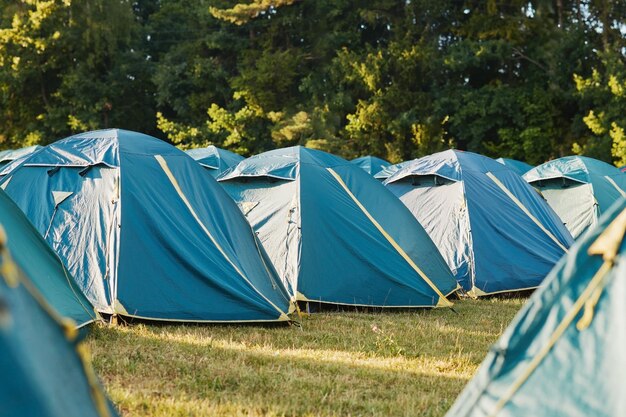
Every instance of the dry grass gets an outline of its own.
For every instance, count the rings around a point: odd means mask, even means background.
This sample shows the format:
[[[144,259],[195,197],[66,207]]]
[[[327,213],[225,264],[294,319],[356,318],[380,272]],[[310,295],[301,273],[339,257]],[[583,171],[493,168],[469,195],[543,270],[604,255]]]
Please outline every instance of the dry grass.
[[[355,313],[322,313],[303,318],[302,327],[140,325],[95,328],[88,340],[94,356],[94,363],[112,398],[124,416],[352,416],[442,416],[474,372],[488,350],[523,303],[524,299],[463,300],[456,303],[457,314],[448,309],[405,313],[363,314]]]

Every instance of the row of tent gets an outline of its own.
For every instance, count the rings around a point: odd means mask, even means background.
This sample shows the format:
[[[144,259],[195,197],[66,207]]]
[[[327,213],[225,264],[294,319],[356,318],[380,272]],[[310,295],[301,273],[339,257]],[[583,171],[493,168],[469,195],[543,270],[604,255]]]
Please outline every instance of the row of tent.
[[[620,197],[626,195],[626,178],[623,174],[626,167],[618,168],[601,161],[582,156],[568,156],[549,161],[541,165],[534,167],[524,162],[500,157],[496,161],[506,166],[521,176],[538,191],[563,222],[575,239],[591,226],[595,225],[600,215],[604,212]],[[410,170],[409,166],[419,165],[423,158],[392,165],[382,159],[374,157],[362,157],[352,161],[386,184],[394,181],[388,181],[397,171]],[[417,174],[422,174],[417,169]]]
[[[625,255],[626,251],[626,203],[623,179],[615,168],[599,161],[582,157],[569,157],[551,161],[536,168],[522,166],[518,173],[538,190],[578,239],[567,255],[563,257],[491,349],[475,376],[456,400],[446,417],[525,416],[529,415],[572,416],[619,416],[626,407],[626,401],[617,389],[624,367],[624,301],[626,285]]]
[[[80,325],[110,315],[160,320],[209,322],[288,321],[296,302],[376,307],[426,307],[451,306],[448,296],[458,290],[476,296],[536,288],[574,240],[561,220],[537,191],[507,165],[473,153],[450,150],[405,163],[382,183],[354,163],[324,152],[298,147],[279,149],[245,159],[230,152],[211,147],[185,153],[157,139],[138,133],[114,129],[76,135],[21,156],[0,170],[0,211],[27,218],[18,223],[33,245],[54,249],[47,251],[49,276],[34,274],[38,285],[64,315],[71,317]],[[606,205],[623,194],[626,176],[597,175],[588,180],[601,182],[584,187],[607,194]],[[567,193],[586,178],[581,175],[565,182]],[[544,197],[557,187],[541,178]],[[368,158],[369,167],[381,165],[380,161]],[[601,211],[595,203],[594,217]]]
[[[382,184],[339,157],[299,147],[277,150],[243,160],[219,174],[220,186],[186,154],[153,138],[127,131],[109,130],[77,135],[36,151],[3,176],[0,195],[0,223],[6,226],[0,237],[0,342],[4,353],[0,368],[18,381],[0,394],[0,403],[13,415],[115,415],[88,363],[75,328],[98,318],[100,314],[115,314],[164,320],[235,321],[287,320],[292,299],[356,305],[448,306],[447,296],[459,286],[475,294],[496,292],[512,278],[537,273],[537,284],[572,242],[568,232],[538,193],[503,165],[475,154],[449,151],[413,161]],[[623,409],[621,397],[610,396],[620,372],[621,306],[623,236],[626,229],[626,201],[619,200],[570,250],[510,326],[450,412],[450,416],[542,413],[547,414],[613,415]],[[571,376],[554,383],[553,376],[563,372]],[[214,161],[207,169],[222,169]]]
[[[626,199],[620,199],[600,220],[599,225],[584,235],[546,278],[545,285],[532,296],[488,354],[476,375],[463,391],[447,415],[451,417],[468,417],[545,415],[560,416],[619,415],[624,409],[624,400],[618,389],[625,365],[623,357],[626,284],[624,265],[626,222]],[[104,392],[89,362],[87,354],[71,322],[59,316],[18,266],[13,262],[12,253],[7,247],[6,233],[0,235],[0,350],[0,368],[7,379],[0,394],[0,416],[80,416],[113,417],[117,414]]]

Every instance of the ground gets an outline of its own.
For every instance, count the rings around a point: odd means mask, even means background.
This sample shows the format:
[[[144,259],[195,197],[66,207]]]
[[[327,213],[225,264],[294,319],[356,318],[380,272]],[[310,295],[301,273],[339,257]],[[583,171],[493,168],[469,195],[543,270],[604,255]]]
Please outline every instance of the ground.
[[[107,388],[109,394],[124,416],[357,416],[442,416],[474,373],[488,350],[526,300],[518,299],[457,300],[454,310],[442,309],[397,313],[323,313],[302,317],[302,326],[250,326],[164,325],[96,326],[88,339],[95,366]]]

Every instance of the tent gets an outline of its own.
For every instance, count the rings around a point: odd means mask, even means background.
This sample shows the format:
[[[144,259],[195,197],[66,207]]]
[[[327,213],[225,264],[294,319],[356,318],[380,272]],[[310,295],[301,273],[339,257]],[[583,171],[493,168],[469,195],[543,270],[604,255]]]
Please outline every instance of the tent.
[[[563,221],[568,229],[575,238],[581,235],[588,227],[597,223],[598,217],[612,205],[619,198],[626,195],[626,177],[617,168],[601,161],[586,157],[578,156],[569,156],[547,162],[527,172],[524,177],[531,185],[539,190],[550,205]]]
[[[352,160],[351,162],[357,165],[363,169],[371,175],[374,175],[390,165],[390,163],[380,158],[373,156],[364,156]]]
[[[289,291],[297,300],[336,304],[385,307],[417,307],[448,306],[447,295],[456,290],[456,283],[449,269],[428,236],[402,204],[377,181],[357,166],[343,159],[327,153],[298,146],[270,151],[246,159],[218,179],[245,213]]]
[[[78,338],[79,334],[75,329],[75,323],[60,316],[46,301],[26,275],[12,260],[14,244],[12,240],[21,236],[8,233],[9,250],[5,244],[5,234],[0,240],[0,353],[0,378],[2,382],[0,393],[0,417],[112,417],[117,415],[107,399],[89,363],[88,353]]]
[[[496,161],[507,166],[516,172],[520,175],[524,175],[527,172],[533,168],[533,166],[524,162],[518,160],[506,158],[497,158]]]
[[[9,163],[15,160],[20,159],[24,157],[33,153],[42,148],[42,147],[38,145],[33,145],[35,146],[26,147],[14,150],[6,150],[0,152],[0,168],[4,167]]]
[[[405,166],[412,161],[405,161],[397,164],[391,165],[378,172],[378,173],[374,175],[374,178],[379,179],[377,180],[384,181],[385,180]]]
[[[48,245],[15,203],[0,189],[0,224],[4,224],[4,230],[8,238],[8,244],[16,263],[28,276],[32,277],[33,283],[49,304],[61,315],[72,319],[79,327],[87,324],[98,318],[94,308],[84,296],[67,271],[56,254]]]
[[[619,169],[622,173],[626,172],[626,166],[623,166],[619,167]]]
[[[572,238],[557,216],[533,189],[514,171],[490,158],[468,152],[449,150],[415,160],[387,179],[383,184],[406,205],[426,230],[441,252],[461,286],[471,295],[476,296],[536,288],[572,243]]]
[[[473,380],[468,384],[447,415],[451,417],[518,416],[621,416],[626,408],[626,398],[623,394],[623,373],[626,368],[626,305],[623,301],[626,297],[626,244],[624,237],[626,230],[626,200],[621,199],[603,215],[598,225],[582,236],[546,279],[543,287],[532,296],[487,355]]]
[[[59,141],[34,154],[4,179],[1,185],[55,250],[90,302],[102,313],[149,319],[180,321],[264,321],[288,320],[288,296],[241,212],[220,186],[191,158],[171,145],[149,136],[124,130],[110,129],[79,134]]]
[[[191,149],[184,151],[201,165],[206,168],[211,174],[215,178],[231,167],[237,164],[245,158],[240,155],[230,151],[216,147],[212,145],[204,148],[199,148]]]

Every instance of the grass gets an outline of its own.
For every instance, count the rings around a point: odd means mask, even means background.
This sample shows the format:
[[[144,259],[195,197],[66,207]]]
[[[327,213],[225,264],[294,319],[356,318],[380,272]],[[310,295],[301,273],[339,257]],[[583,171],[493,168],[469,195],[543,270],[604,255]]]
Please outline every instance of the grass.
[[[455,305],[456,314],[448,309],[415,312],[370,314],[350,313],[320,313],[303,318],[301,329],[296,327],[163,325],[97,326],[88,338],[94,363],[111,397],[124,416],[400,416],[442,416],[476,370],[486,353],[523,303],[524,299],[459,300]]]

